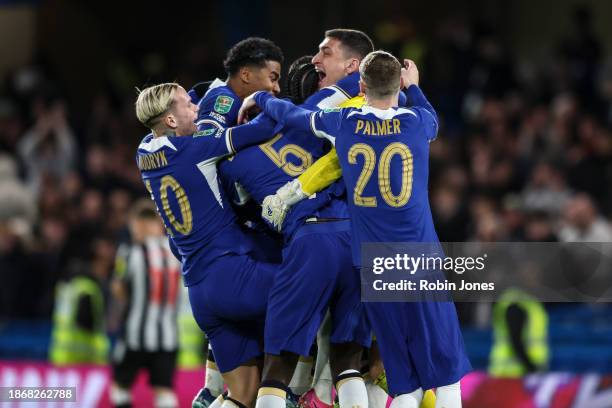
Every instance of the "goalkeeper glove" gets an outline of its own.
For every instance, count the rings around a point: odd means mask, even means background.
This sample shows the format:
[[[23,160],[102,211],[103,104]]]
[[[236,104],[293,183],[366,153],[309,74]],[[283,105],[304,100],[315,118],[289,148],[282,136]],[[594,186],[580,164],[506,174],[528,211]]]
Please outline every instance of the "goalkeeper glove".
[[[265,197],[262,204],[262,218],[270,224],[272,225],[273,229],[280,233],[282,230],[283,223],[286,216],[291,207],[308,196],[306,194],[302,189],[300,181],[296,179],[287,183],[277,190],[276,194]]]

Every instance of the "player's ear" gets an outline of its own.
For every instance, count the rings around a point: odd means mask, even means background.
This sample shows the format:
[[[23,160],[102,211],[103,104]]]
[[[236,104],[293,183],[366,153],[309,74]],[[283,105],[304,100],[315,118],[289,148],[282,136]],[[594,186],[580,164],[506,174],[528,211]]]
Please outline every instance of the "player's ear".
[[[360,63],[358,59],[354,58],[350,59],[348,64],[345,69],[347,73],[347,75],[358,71]]]
[[[166,115],[164,119],[164,122],[167,127],[171,129],[176,129],[178,126],[176,119],[173,114],[169,113],[171,114]]]
[[[247,83],[247,84],[251,82],[251,74],[252,76],[251,70],[247,67],[242,67],[239,72],[240,80],[241,78],[242,82]]]

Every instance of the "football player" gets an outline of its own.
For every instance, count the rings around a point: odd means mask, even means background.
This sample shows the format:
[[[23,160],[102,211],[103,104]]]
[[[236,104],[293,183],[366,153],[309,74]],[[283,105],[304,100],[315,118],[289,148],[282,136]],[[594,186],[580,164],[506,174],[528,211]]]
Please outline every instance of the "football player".
[[[229,50],[223,63],[227,76],[225,80],[217,79],[211,82],[199,83],[188,92],[190,96],[199,109],[196,123],[199,131],[207,135],[215,134],[218,130],[237,125],[237,114],[243,98],[258,90],[268,91],[277,94],[280,90],[279,83],[283,58],[282,50],[270,40],[256,37],[250,37],[237,43]],[[223,392],[223,383],[215,359],[213,351],[209,344],[206,368],[205,387],[201,389],[195,397],[192,403],[193,408],[206,408]],[[261,241],[255,243],[255,251],[263,254],[268,250],[279,250],[272,249],[266,236],[260,236]],[[264,261],[275,257],[270,253],[268,258],[260,256]],[[237,214],[242,218],[244,211]]]
[[[260,92],[245,100],[244,109],[255,103],[272,117],[283,120],[286,125],[310,130],[317,136],[330,140],[336,147],[344,182],[349,192],[349,209],[351,221],[353,264],[361,269],[361,242],[438,242],[429,205],[427,191],[429,142],[437,135],[437,115],[418,87],[418,70],[412,61],[406,60],[404,70],[393,55],[380,51],[367,55],[360,67],[360,85],[366,96],[366,105],[360,109],[340,109],[333,111],[310,112]],[[461,407],[461,399],[459,381],[471,368],[465,350],[453,302],[409,302],[401,303],[365,302],[367,313],[376,335],[387,374],[389,392],[394,398],[392,407],[417,408],[423,398],[423,390],[437,387],[436,407]],[[409,109],[397,108],[400,87],[407,87],[406,96],[413,106]],[[379,177],[369,178],[375,170]]]
[[[256,91],[266,91],[276,94],[280,92],[281,65],[283,61],[283,55],[281,49],[269,40],[257,37],[250,37],[239,42],[229,50],[223,64],[227,75],[226,80],[215,79],[208,87],[204,95],[197,103],[199,108],[197,120],[198,130],[212,134],[218,130],[237,125],[237,116],[243,99]],[[202,88],[191,94],[197,99],[197,94],[202,92]]]
[[[164,223],[173,252],[182,262],[182,271],[185,284],[188,288],[191,306],[198,325],[205,331],[215,351],[216,362],[229,389],[229,396],[222,401],[223,408],[253,406],[259,382],[259,369],[253,360],[261,355],[260,344],[269,289],[277,269],[275,265],[255,261],[248,255],[252,250],[251,243],[236,223],[236,218],[218,182],[216,162],[222,158],[248,146],[262,142],[274,132],[275,123],[261,114],[249,124],[217,131],[213,134],[197,130],[195,122],[198,109],[184,89],[174,82],[145,88],[139,95],[136,104],[136,114],[140,122],[152,130],[139,145],[136,157],[143,181],[153,200]]]
[[[332,348],[331,359],[342,406],[367,406],[367,394],[359,370],[361,347],[370,343],[370,333],[364,320],[359,297],[359,277],[354,273],[350,261],[350,244],[346,209],[344,201],[338,199],[343,193],[342,185],[338,185],[321,193],[314,199],[299,203],[288,217],[284,231],[286,245],[283,251],[283,264],[270,293],[265,330],[265,346],[266,356],[257,407],[284,407],[289,393],[288,385],[299,355],[308,353],[330,303],[333,329],[331,335]],[[244,150],[230,159],[220,164],[220,173],[229,185],[239,182],[258,203],[305,169],[330,148],[327,143],[312,137],[306,132],[283,128],[278,135],[265,144]],[[330,97],[339,93],[344,100],[358,93],[358,73],[343,77],[333,89],[325,88],[306,99],[303,105],[315,109],[320,102],[329,103]],[[347,44],[336,43],[345,48],[350,60],[363,58],[364,54]],[[353,38],[353,42],[372,44],[364,33],[348,30]],[[298,77],[295,71],[307,69],[301,59],[291,66],[289,77],[294,80]],[[294,87],[295,99],[304,99],[301,82]]]

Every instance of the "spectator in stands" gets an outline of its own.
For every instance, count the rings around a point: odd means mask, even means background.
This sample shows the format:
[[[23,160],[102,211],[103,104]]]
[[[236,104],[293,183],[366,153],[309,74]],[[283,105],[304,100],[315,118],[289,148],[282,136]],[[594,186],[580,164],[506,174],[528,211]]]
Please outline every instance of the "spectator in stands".
[[[467,227],[468,215],[460,193],[457,189],[446,184],[442,184],[434,189],[432,193],[432,207],[434,218],[436,221],[436,229],[441,240],[448,242],[459,242],[467,239]]]
[[[60,100],[55,100],[48,107],[44,106],[38,114],[35,125],[27,131],[18,144],[18,153],[26,169],[26,180],[34,192],[38,193],[43,174],[52,175],[61,180],[66,175],[75,167],[77,148],[72,129],[68,123],[65,103]]]
[[[130,210],[129,223],[132,242],[121,246],[117,255],[112,286],[114,317],[123,316],[120,323],[120,334],[113,355],[113,384],[110,397],[116,407],[126,407],[131,405],[130,389],[140,370],[145,368],[149,373],[150,382],[155,391],[155,407],[174,408],[178,403],[173,391],[173,380],[179,344],[179,334],[177,328],[177,315],[180,302],[180,262],[172,256],[163,226],[150,199],[140,199]]]
[[[526,212],[539,211],[556,215],[561,213],[571,194],[560,171],[552,164],[547,162],[540,162],[535,167],[531,175],[530,181],[522,193],[522,207]]]
[[[588,195],[581,193],[572,198],[565,207],[564,212],[564,223],[559,232],[560,240],[566,242],[612,242],[612,229],[607,221],[600,216],[591,199]]]
[[[555,242],[559,240],[555,233],[555,229],[551,222],[551,217],[548,213],[542,212],[535,212],[527,216],[524,231],[524,235],[523,239],[528,242]]]
[[[15,218],[21,219],[31,226],[34,223],[36,214],[36,204],[34,196],[18,178],[16,163],[11,157],[5,154],[0,154],[0,220],[6,221]]]

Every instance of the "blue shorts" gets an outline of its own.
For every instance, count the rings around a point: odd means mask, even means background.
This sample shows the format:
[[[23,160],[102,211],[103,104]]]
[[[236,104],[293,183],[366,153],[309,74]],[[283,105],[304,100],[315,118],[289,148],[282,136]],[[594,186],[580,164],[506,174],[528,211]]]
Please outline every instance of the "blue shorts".
[[[364,307],[360,300],[360,275],[352,266],[350,240],[350,220],[307,224],[298,229],[283,251],[283,261],[269,294],[265,331],[265,350],[267,354],[279,355],[283,350],[301,355],[308,355],[322,321],[329,307],[332,321],[331,343],[356,342],[368,348],[371,341],[371,331],[367,323]]]
[[[467,356],[454,304],[450,302],[387,302],[365,302],[365,307],[377,341],[386,372],[390,396],[412,392],[420,387],[424,390],[455,383],[472,369]]]
[[[268,294],[274,277],[278,270],[278,265],[258,262],[246,255],[225,255],[208,266],[205,277],[195,285],[188,287],[190,302],[195,319],[199,326],[206,334],[214,351],[216,363],[222,373],[230,371],[252,359],[262,355],[263,332]]]
[[[276,234],[268,230],[268,231],[243,227],[244,239],[250,244],[251,250],[248,254],[255,260],[269,263],[278,264],[282,263],[282,237],[273,235]]]

